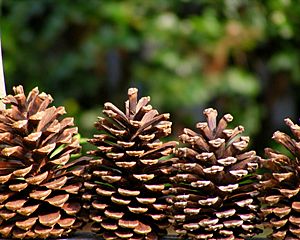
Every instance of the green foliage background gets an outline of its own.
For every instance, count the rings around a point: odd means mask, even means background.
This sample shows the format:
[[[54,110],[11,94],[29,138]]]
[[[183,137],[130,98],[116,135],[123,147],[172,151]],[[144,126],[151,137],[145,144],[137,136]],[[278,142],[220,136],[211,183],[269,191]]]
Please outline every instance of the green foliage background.
[[[65,105],[69,114],[75,116],[83,137],[91,137],[93,130],[93,124],[105,101],[110,101],[122,108],[128,87],[133,86],[138,87],[141,95],[151,95],[152,105],[163,111],[170,112],[174,123],[175,134],[180,133],[183,127],[193,127],[196,122],[202,119],[203,108],[210,106],[218,109],[220,115],[229,112],[235,116],[234,125],[244,125],[247,133],[253,137],[254,147],[260,151],[266,145],[274,130],[283,127],[283,119],[288,116],[297,121],[299,115],[300,57],[299,51],[300,41],[300,3],[296,0],[153,0],[149,1],[131,0],[76,0],[70,1],[48,0],[2,0],[1,9],[1,28],[5,74],[8,93],[14,85],[23,84],[28,92],[34,85],[54,96],[56,105]]]

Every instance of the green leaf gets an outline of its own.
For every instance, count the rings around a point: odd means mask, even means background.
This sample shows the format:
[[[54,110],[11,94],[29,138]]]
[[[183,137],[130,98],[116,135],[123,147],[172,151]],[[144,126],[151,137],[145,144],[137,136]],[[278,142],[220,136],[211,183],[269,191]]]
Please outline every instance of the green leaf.
[[[229,91],[234,93],[239,94],[246,96],[256,96],[259,92],[260,88],[259,84],[258,79],[253,76],[252,74],[240,69],[236,68],[231,68],[226,72],[225,76],[225,80],[224,84],[226,84]]]
[[[106,187],[107,187],[111,188],[115,190],[116,188],[112,185],[107,183],[96,181],[94,181],[94,183],[105,186]]]
[[[57,156],[57,155],[63,151],[66,145],[67,144],[63,144],[58,147],[51,153],[50,158],[51,159],[52,159]]]

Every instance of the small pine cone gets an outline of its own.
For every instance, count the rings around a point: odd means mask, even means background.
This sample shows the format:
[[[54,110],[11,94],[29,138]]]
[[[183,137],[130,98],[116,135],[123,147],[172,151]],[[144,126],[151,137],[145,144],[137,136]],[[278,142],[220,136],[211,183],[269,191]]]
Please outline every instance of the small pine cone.
[[[89,154],[94,156],[89,165],[85,174],[85,192],[82,197],[87,201],[83,206],[89,210],[89,217],[92,224],[92,231],[102,235],[103,239],[156,239],[161,235],[165,234],[169,223],[166,215],[167,203],[162,192],[168,180],[159,167],[166,164],[172,160],[166,160],[173,152],[176,142],[169,142],[163,143],[160,139],[171,133],[171,123],[168,119],[170,114],[160,114],[148,104],[151,98],[145,97],[137,99],[137,89],[131,87],[128,91],[129,100],[126,101],[126,112],[124,113],[111,103],[105,103],[103,112],[106,117],[100,117],[95,126],[101,132],[89,141],[98,149]]]
[[[76,216],[81,207],[77,195],[81,186],[74,176],[80,174],[80,169],[68,171],[68,167],[74,164],[69,162],[71,154],[76,153],[80,150],[79,141],[74,137],[77,132],[77,128],[73,127],[73,118],[65,118],[60,120],[60,116],[66,113],[63,107],[47,107],[52,101],[51,96],[44,93],[39,93],[37,88],[33,89],[26,98],[22,86],[13,87],[15,95],[8,95],[3,100],[8,108],[0,111],[0,196],[0,236],[7,238],[41,238],[58,237],[67,234],[81,225]]]
[[[289,119],[285,119],[285,123],[290,129],[294,137],[293,138],[286,134],[279,131],[275,132],[273,136],[274,140],[285,147],[291,153],[287,157],[286,153],[279,153],[272,149],[268,148],[265,150],[267,159],[263,161],[263,165],[266,169],[266,172],[263,176],[261,183],[261,194],[260,198],[262,205],[261,212],[265,225],[270,227],[274,230],[271,235],[271,239],[300,239],[300,178],[299,180],[300,170],[299,160],[300,154],[300,126],[294,123]]]
[[[210,108],[203,111],[208,122],[199,122],[196,126],[199,132],[195,132],[189,129],[184,129],[184,133],[179,138],[186,146],[178,149],[176,153],[178,161],[172,165],[173,170],[175,174],[170,179],[173,185],[169,190],[169,194],[174,194],[169,199],[172,205],[172,213],[175,231],[182,237],[189,237],[192,239],[242,239],[254,235],[256,228],[258,201],[255,197],[259,194],[255,187],[256,177],[255,171],[259,165],[259,158],[254,151],[245,152],[250,137],[240,136],[244,129],[241,125],[233,129],[226,129],[228,123],[232,121],[233,117],[229,114],[224,115],[217,124],[217,111]]]

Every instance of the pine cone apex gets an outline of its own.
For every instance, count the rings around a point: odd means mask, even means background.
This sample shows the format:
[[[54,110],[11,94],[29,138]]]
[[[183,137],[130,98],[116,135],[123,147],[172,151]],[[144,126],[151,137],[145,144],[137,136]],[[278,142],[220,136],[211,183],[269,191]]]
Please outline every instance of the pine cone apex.
[[[282,139],[282,138],[285,134],[284,133],[280,131],[277,131],[273,133],[272,139],[277,140]]]
[[[298,124],[294,124],[292,120],[288,118],[287,118],[284,120],[287,126],[289,126],[293,134],[293,135],[297,137],[297,140],[300,140],[300,126]]]
[[[14,105],[25,104],[25,99],[26,101],[25,94],[22,84],[18,86],[14,86],[13,89],[13,91],[15,95],[8,95],[3,98],[2,101],[5,104],[10,104]],[[49,103],[53,103],[53,99],[51,95],[49,94],[43,93],[45,92],[40,93],[38,87],[36,87],[32,89],[28,95],[27,100],[28,102],[32,100],[38,95],[40,99],[49,101]]]
[[[133,96],[137,95],[138,91],[138,89],[136,88],[129,88],[128,91],[128,95],[129,97],[135,95]]]
[[[209,116],[217,117],[218,113],[216,109],[210,108],[206,108],[208,109],[204,109],[203,114],[208,117]]]
[[[284,121],[286,125],[290,127],[295,125],[291,119],[289,118],[285,118]]]
[[[299,155],[299,151],[300,139],[300,126],[297,126],[299,125],[293,123],[289,118],[286,118],[285,121],[286,125],[289,126],[290,130],[295,138],[295,139],[289,135],[280,131],[277,131],[273,134],[272,139],[281,144],[294,155],[297,156]]]

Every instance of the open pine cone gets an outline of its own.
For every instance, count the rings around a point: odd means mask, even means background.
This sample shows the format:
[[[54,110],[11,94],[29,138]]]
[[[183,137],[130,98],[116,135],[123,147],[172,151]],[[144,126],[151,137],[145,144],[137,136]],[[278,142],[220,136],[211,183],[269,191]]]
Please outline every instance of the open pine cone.
[[[37,88],[33,89],[26,98],[22,86],[13,87],[15,95],[8,95],[3,100],[8,108],[0,111],[0,227],[0,236],[7,238],[40,238],[57,237],[66,234],[80,226],[80,222],[76,216],[80,209],[78,194],[81,184],[75,176],[81,173],[79,169],[66,170],[74,164],[69,162],[71,154],[76,153],[80,150],[79,141],[74,137],[77,132],[77,128],[73,126],[73,118],[65,118],[60,120],[60,116],[66,113],[63,107],[47,107],[52,101],[51,96],[44,93],[39,93]]]
[[[175,176],[171,177],[173,185],[166,193],[174,195],[168,200],[173,204],[171,208],[175,230],[182,237],[188,237],[192,239],[244,239],[244,237],[252,236],[256,230],[255,225],[257,217],[258,200],[255,198],[258,193],[255,187],[255,171],[258,167],[259,158],[254,151],[245,152],[250,137],[240,136],[244,129],[241,125],[233,129],[226,129],[228,123],[232,121],[233,117],[229,114],[224,115],[218,123],[217,120],[217,111],[210,108],[203,111],[208,122],[199,122],[196,126],[199,132],[195,132],[189,129],[184,129],[184,133],[179,137],[182,143],[186,144],[186,147],[179,148],[176,154],[179,160],[172,165]]]
[[[176,142],[169,142],[163,143],[160,139],[171,133],[171,124],[168,120],[170,114],[160,114],[148,104],[151,98],[145,96],[138,101],[137,96],[138,89],[131,88],[127,91],[129,99],[126,103],[126,112],[124,113],[111,103],[105,103],[103,112],[107,117],[100,117],[95,126],[101,132],[89,141],[96,146],[97,150],[89,152],[95,159],[90,161],[90,164],[85,175],[85,185],[86,190],[82,197],[87,201],[84,205],[90,212],[89,217],[92,224],[92,231],[101,234],[104,239],[156,239],[161,235],[165,234],[169,224],[165,212],[167,205],[162,193],[168,180],[160,170],[160,166],[166,164],[169,160],[162,160],[172,153]]]
[[[274,140],[285,147],[291,153],[289,157],[284,153],[279,153],[274,150],[269,148],[265,150],[267,157],[267,159],[263,161],[263,166],[268,170],[263,176],[261,183],[261,199],[262,205],[261,212],[264,219],[264,223],[272,228],[273,232],[271,235],[272,239],[300,239],[300,177],[299,179],[300,172],[300,126],[295,124],[289,119],[285,119],[285,123],[287,124],[294,136],[294,138],[286,134],[279,131],[275,132],[273,136]]]

